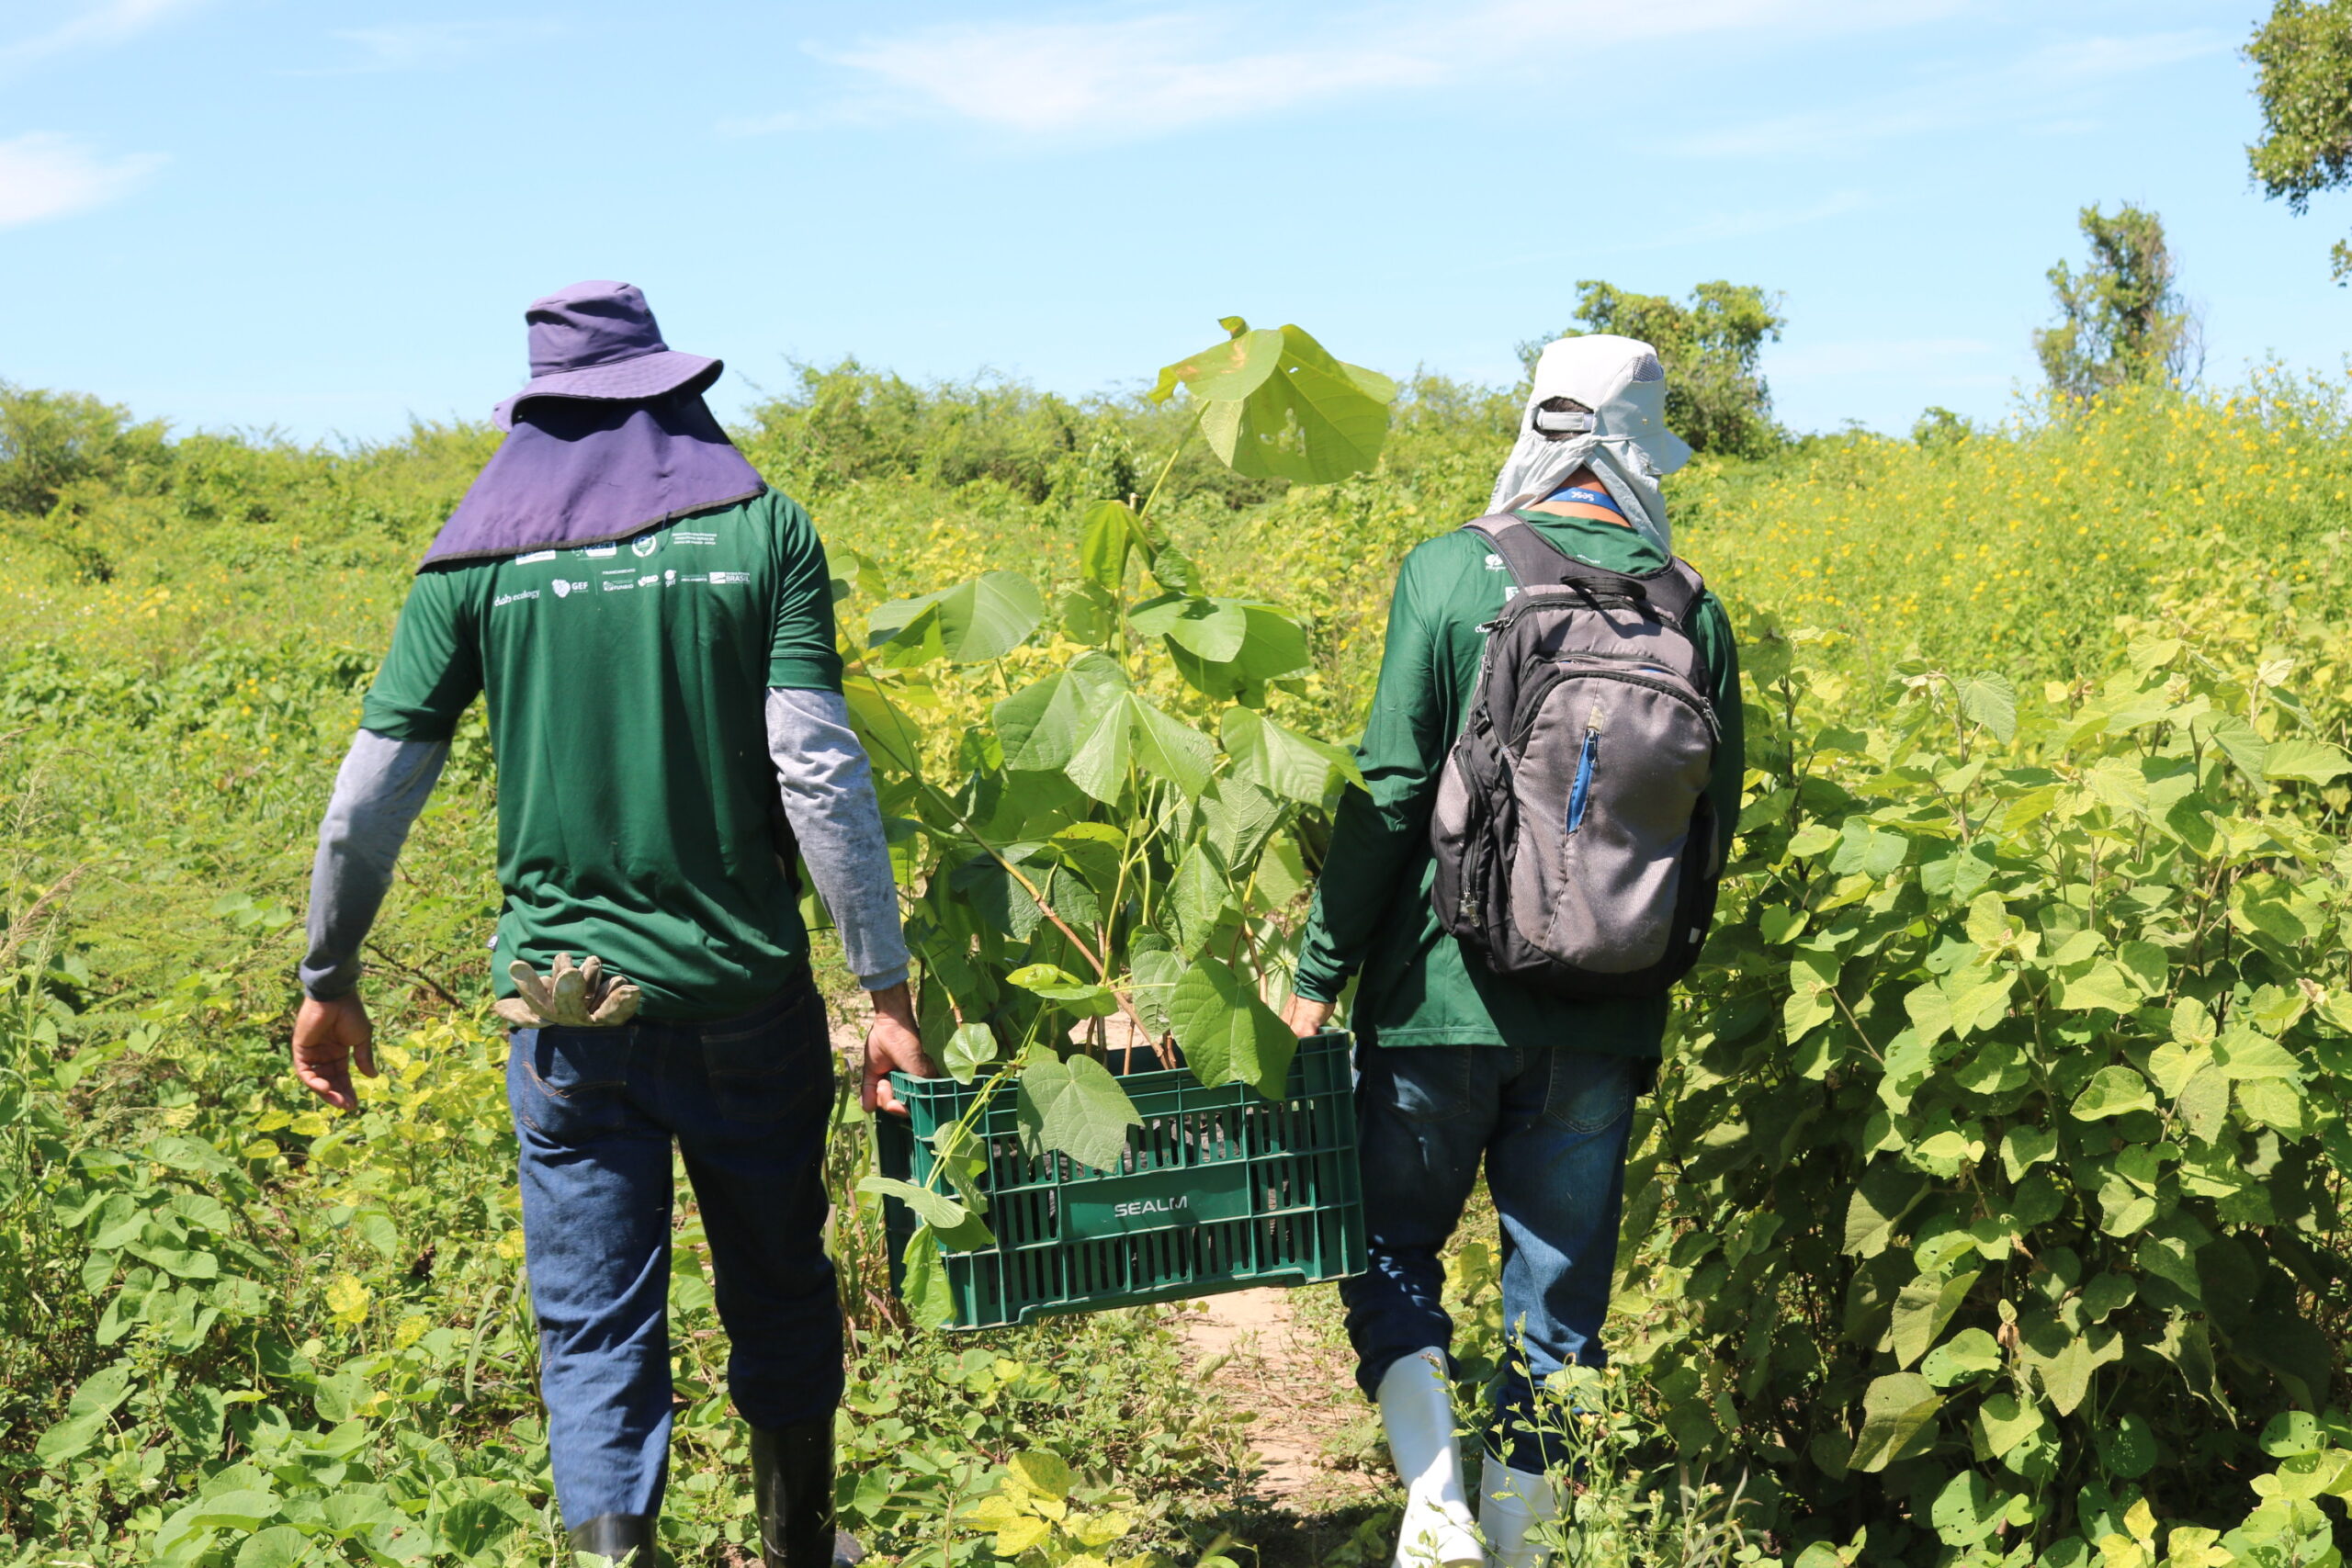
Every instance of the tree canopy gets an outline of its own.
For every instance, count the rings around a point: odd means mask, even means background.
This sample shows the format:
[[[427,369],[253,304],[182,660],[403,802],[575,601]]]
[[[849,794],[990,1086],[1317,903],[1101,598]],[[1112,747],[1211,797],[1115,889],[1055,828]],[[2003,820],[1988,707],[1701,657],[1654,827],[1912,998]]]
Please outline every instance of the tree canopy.
[[[2253,175],[2268,197],[2284,197],[2296,215],[2306,213],[2312,195],[2352,186],[2352,0],[2277,0],[2272,14],[2245,51],[2258,73],[2255,90],[2264,120],[2264,138],[2247,148]],[[2338,241],[2332,249],[2333,271],[2339,285],[2352,282],[2352,241]]]
[[[2036,350],[2052,388],[2071,398],[2087,399],[2118,386],[2189,375],[2201,361],[2200,335],[2195,313],[2176,288],[2176,269],[2159,214],[2126,201],[2112,217],[2097,205],[2082,209],[2078,220],[2092,254],[2079,273],[2062,261],[2048,273],[2060,315],[2057,323],[2034,333]]]

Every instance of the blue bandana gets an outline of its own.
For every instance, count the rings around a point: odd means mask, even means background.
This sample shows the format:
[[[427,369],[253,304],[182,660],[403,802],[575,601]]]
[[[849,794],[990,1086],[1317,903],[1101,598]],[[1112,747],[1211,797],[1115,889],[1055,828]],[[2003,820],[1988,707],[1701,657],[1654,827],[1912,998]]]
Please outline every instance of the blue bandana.
[[[1606,491],[1570,484],[1555,491],[1545,499],[1549,501],[1564,501],[1600,507],[1619,515],[1623,516],[1623,509]]]

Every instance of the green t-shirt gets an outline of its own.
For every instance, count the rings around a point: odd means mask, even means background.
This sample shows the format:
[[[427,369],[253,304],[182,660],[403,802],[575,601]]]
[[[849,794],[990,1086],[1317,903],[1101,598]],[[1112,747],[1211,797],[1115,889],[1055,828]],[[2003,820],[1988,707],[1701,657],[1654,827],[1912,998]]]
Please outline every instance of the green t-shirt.
[[[741,1014],[776,993],[808,948],[789,873],[777,852],[778,790],[765,739],[766,688],[841,689],[829,576],[815,526],[799,504],[772,490],[738,505],[666,524],[628,541],[428,569],[417,577],[362,714],[364,728],[396,739],[446,740],[474,695],[484,691],[498,771],[499,877],[504,895],[493,966],[497,995],[513,994],[505,965],[518,956],[544,972],[558,953],[596,956],[642,987],[645,1016],[695,1022]]]
[[[1484,639],[1478,628],[1503,609],[1510,576],[1481,536],[1459,531],[1422,543],[1406,557],[1393,597],[1379,681],[1357,755],[1369,792],[1351,790],[1340,804],[1301,953],[1295,988],[1310,999],[1335,1000],[1351,972],[1363,975],[1350,1021],[1365,1043],[1390,1045],[1499,1044],[1566,1047],[1602,1054],[1652,1057],[1660,1054],[1668,1010],[1667,997],[1574,1000],[1494,976],[1439,924],[1430,898],[1434,867],[1428,829],[1441,770],[1461,729],[1476,684]],[[1736,653],[1728,619],[1711,592],[1701,600],[1690,628],[1714,675],[1721,742],[1708,794],[1725,832],[1737,818],[1745,750]],[[1589,564],[1616,571],[1648,572],[1667,565],[1666,554],[1628,526],[1601,521],[1521,512],[1550,541]]]

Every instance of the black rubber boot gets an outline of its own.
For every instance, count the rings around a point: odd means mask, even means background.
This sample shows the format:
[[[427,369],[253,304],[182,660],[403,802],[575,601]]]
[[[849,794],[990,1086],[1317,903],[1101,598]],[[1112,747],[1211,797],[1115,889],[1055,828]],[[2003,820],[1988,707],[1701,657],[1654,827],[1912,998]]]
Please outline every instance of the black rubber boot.
[[[834,1502],[833,1419],[828,1416],[775,1429],[752,1428],[751,1442],[755,1506],[762,1537],[765,1568],[853,1568],[865,1554],[854,1539],[836,1529]]]
[[[626,1562],[629,1568],[655,1568],[655,1517],[614,1513],[600,1516],[568,1530],[570,1543],[576,1551],[594,1552],[617,1564]]]

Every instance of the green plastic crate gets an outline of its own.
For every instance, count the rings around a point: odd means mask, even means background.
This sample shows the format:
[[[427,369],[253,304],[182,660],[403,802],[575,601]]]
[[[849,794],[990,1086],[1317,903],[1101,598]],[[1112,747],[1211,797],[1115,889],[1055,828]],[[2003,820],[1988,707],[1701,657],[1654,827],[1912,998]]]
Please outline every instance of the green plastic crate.
[[[1187,1068],[1128,1074],[1119,1079],[1143,1118],[1119,1170],[1096,1170],[1057,1154],[1024,1155],[1017,1132],[1016,1095],[1007,1087],[992,1097],[978,1127],[990,1158],[981,1179],[995,1247],[943,1255],[956,1309],[949,1328],[973,1329],[1029,1322],[1035,1317],[1189,1298],[1254,1286],[1303,1284],[1360,1273],[1366,1265],[1348,1035],[1329,1032],[1300,1042],[1281,1101],[1238,1084],[1204,1089]],[[878,1116],[874,1122],[882,1175],[922,1183],[936,1158],[927,1138],[967,1111],[982,1086],[894,1075],[893,1087],[910,1117]],[[900,1281],[903,1247],[918,1223],[901,1201],[885,1200],[894,1284]]]

